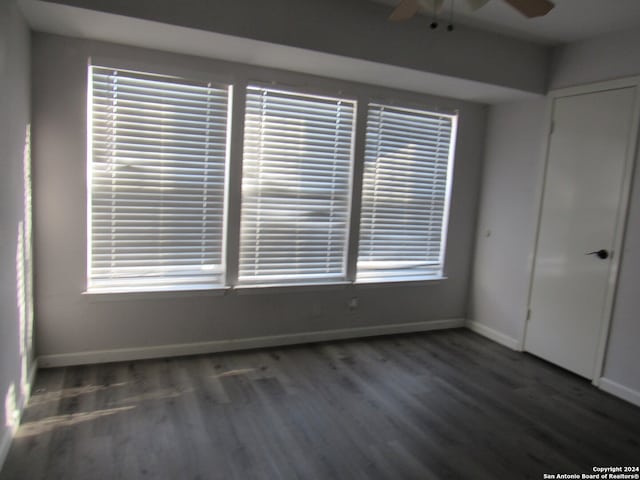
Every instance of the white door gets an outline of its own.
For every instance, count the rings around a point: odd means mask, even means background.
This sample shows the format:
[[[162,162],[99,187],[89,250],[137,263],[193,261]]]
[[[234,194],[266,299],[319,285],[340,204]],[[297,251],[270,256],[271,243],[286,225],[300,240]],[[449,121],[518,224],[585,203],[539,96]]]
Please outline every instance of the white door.
[[[616,231],[624,181],[625,167],[631,145],[635,90],[631,87],[557,98],[554,102],[553,129],[549,142],[548,160],[530,300],[530,309],[525,340],[525,350],[587,378],[593,379],[602,329],[607,315],[606,300],[612,286],[612,252],[616,238]]]

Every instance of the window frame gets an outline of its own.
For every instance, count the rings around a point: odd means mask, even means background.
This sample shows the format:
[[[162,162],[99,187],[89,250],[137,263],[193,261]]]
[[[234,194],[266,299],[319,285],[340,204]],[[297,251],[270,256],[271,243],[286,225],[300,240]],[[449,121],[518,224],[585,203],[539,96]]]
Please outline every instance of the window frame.
[[[258,81],[254,81],[244,84],[244,101],[248,99],[250,89],[262,89],[293,96],[306,97],[311,100],[315,99],[350,103],[352,110],[352,118],[349,153],[349,166],[345,217],[344,238],[344,244],[342,250],[342,274],[329,278],[306,278],[296,281],[295,277],[276,282],[268,279],[263,281],[240,281],[240,272],[242,216],[243,200],[241,192],[239,208],[240,212],[238,225],[238,253],[235,259],[238,265],[238,275],[232,287],[248,291],[267,287],[272,288],[331,286],[349,284],[349,254],[351,243],[351,223],[353,207],[353,192],[355,165],[359,162],[356,157],[356,136],[358,125],[359,102],[356,96],[346,95],[341,91],[329,91],[302,86],[296,86]],[[242,164],[239,182],[241,190],[244,179],[244,143],[246,139],[246,117],[247,109],[246,102],[242,117],[243,144],[242,149]]]
[[[350,285],[360,288],[370,288],[405,285],[423,285],[436,284],[446,279],[446,259],[454,179],[454,162],[459,129],[460,111],[456,101],[437,99],[430,101],[427,94],[409,91],[392,91],[385,87],[351,83],[337,78],[311,78],[304,73],[284,72],[267,69],[257,75],[255,67],[222,65],[225,68],[189,68],[177,63],[161,64],[133,58],[88,57],[87,66],[101,65],[155,75],[183,77],[189,80],[209,82],[214,86],[229,87],[229,97],[224,192],[224,227],[222,259],[224,272],[221,284],[192,287],[145,290],[91,291],[88,287],[91,250],[87,247],[86,260],[85,294],[105,300],[112,299],[174,297],[224,294],[219,292],[236,291],[240,293],[272,293],[346,288]],[[303,95],[338,98],[354,102],[351,154],[351,171],[344,257],[344,278],[313,282],[254,283],[246,284],[238,282],[240,251],[240,225],[242,201],[244,119],[248,85],[288,90]],[[360,231],[362,192],[365,161],[365,143],[369,106],[372,102],[397,108],[414,109],[430,113],[456,116],[456,124],[452,128],[452,137],[447,174],[447,190],[443,221],[441,259],[441,275],[418,278],[377,278],[365,281],[357,279],[357,266]],[[90,99],[87,95],[87,157],[84,163],[87,168],[87,206],[85,231],[90,236],[90,169],[91,141]],[[90,86],[89,70],[86,77]],[[84,243],[89,248],[88,237]]]
[[[369,125],[369,114],[372,107],[394,109],[420,115],[446,117],[450,119],[451,125],[446,172],[445,193],[443,197],[442,225],[440,233],[439,270],[435,273],[420,275],[396,275],[386,276],[373,274],[375,270],[371,269],[372,275],[358,278],[358,272],[357,265],[360,253],[360,248],[362,213],[361,207],[358,218],[358,237],[356,241],[358,245],[356,250],[354,283],[359,285],[380,284],[409,283],[446,280],[446,256],[451,202],[459,120],[459,110],[446,110],[418,104],[404,103],[391,100],[372,97],[368,99],[363,129],[363,153],[360,159],[362,163],[362,184],[358,193],[361,199],[360,208],[362,204],[362,199],[364,195],[364,177],[366,166],[366,135]],[[382,273],[384,269],[377,270]],[[396,271],[402,269],[392,269]]]
[[[142,298],[148,295],[154,296],[158,294],[179,296],[186,293],[208,292],[227,288],[228,268],[227,264],[229,192],[229,174],[231,162],[231,136],[233,132],[232,116],[235,85],[228,77],[210,74],[206,72],[170,67],[162,68],[142,62],[130,62],[108,58],[89,57],[86,66],[86,127],[86,159],[84,163],[86,168],[86,237],[85,241],[86,251],[85,289],[83,293],[101,297],[114,295],[129,298]],[[174,285],[152,285],[146,284],[138,286],[95,287],[91,285],[92,277],[93,177],[93,85],[92,76],[93,68],[98,68],[126,72],[149,77],[157,76],[159,80],[166,79],[174,80],[178,84],[183,80],[183,85],[194,84],[207,85],[212,88],[226,91],[227,108],[225,154],[223,165],[224,176],[222,180],[223,190],[222,194],[223,202],[222,209],[219,275],[220,283],[194,283]]]

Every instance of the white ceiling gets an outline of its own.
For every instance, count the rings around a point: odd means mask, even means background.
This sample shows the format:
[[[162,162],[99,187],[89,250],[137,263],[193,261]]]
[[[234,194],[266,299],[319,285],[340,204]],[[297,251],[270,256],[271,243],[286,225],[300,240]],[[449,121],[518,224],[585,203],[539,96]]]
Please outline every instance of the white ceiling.
[[[451,5],[454,4],[454,23],[461,24],[550,45],[570,42],[640,26],[640,0],[553,0],[557,6],[546,16],[528,20],[502,0],[493,0],[476,12],[470,12],[464,0],[445,0],[443,16],[448,20]],[[395,6],[400,0],[372,0],[377,2]]]

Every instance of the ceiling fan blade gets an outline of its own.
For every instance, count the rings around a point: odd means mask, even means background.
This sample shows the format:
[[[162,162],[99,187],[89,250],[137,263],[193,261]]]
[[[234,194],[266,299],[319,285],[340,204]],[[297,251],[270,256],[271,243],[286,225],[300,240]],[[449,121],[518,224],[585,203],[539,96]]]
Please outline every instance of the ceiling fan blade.
[[[402,21],[407,20],[413,17],[418,11],[419,5],[417,0],[401,0],[398,5],[389,17],[389,20],[396,21]]]
[[[418,0],[419,9],[427,13],[436,14],[440,13],[444,5],[444,0]]]
[[[543,16],[550,12],[555,6],[551,1],[547,0],[503,0],[528,18]]]
[[[480,8],[484,6],[490,0],[467,0],[467,3],[472,11],[478,10]]]

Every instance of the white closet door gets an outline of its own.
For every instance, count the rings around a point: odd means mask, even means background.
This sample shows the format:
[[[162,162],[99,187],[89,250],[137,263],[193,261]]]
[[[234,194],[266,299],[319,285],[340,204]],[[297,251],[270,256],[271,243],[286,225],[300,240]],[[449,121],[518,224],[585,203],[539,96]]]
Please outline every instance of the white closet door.
[[[550,139],[547,169],[530,304],[530,316],[526,331],[525,350],[587,378],[593,378],[601,334],[606,315],[606,299],[611,285],[612,251],[615,243],[628,149],[633,147],[630,143],[634,113],[635,88],[621,88],[558,98],[554,101],[553,132]]]

